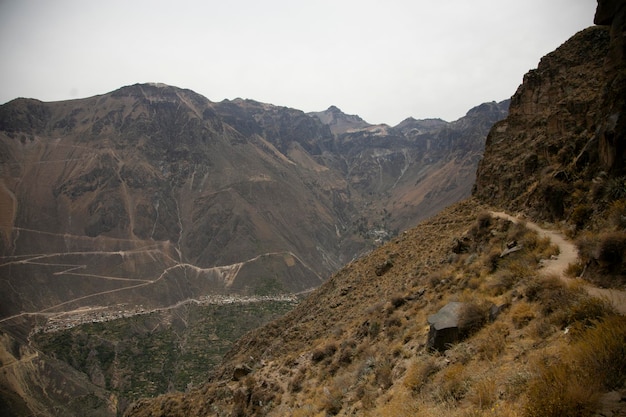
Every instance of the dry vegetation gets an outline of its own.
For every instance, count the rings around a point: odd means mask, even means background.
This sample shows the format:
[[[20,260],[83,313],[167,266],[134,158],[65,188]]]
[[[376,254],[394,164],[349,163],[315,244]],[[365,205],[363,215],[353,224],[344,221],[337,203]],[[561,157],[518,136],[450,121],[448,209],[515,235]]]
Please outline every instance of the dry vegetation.
[[[600,405],[601,394],[626,387],[626,318],[617,315],[608,303],[591,297],[578,286],[568,286],[556,277],[542,276],[540,261],[558,253],[550,243],[522,225],[490,217],[479,204],[471,200],[454,206],[363,258],[348,264],[290,314],[240,340],[214,381],[191,395],[173,394],[133,415],[143,415],[172,401],[178,404],[169,414],[303,416],[353,415],[380,416],[532,416],[591,415]],[[452,300],[465,302],[463,340],[442,354],[425,348],[428,332],[427,317]],[[234,367],[243,363],[253,371],[245,380],[230,381]],[[514,242],[524,248],[500,258],[502,251]],[[392,264],[381,276],[375,272],[381,264]]]

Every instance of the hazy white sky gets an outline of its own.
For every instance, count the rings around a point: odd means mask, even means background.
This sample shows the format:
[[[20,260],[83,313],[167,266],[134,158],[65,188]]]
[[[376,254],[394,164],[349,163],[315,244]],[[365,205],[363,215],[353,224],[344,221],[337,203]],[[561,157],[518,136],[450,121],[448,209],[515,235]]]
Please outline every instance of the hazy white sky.
[[[315,112],[334,104],[348,114],[358,114],[368,122],[395,125],[410,115],[416,118],[439,117],[451,121],[460,118],[472,107],[483,102],[509,98],[521,83],[524,73],[537,66],[540,58],[592,23],[597,0],[219,0],[169,0],[0,0],[0,104],[20,96],[52,101],[93,96],[139,82],[160,82],[194,90],[213,101],[240,97]]]

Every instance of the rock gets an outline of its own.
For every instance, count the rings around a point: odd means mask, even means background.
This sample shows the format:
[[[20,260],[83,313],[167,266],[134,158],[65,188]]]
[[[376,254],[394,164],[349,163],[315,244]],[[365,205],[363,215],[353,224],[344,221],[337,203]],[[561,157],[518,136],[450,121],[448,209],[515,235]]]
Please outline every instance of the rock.
[[[503,310],[509,306],[508,302],[503,304],[499,305],[492,304],[489,310],[489,321],[492,322],[496,320],[498,316]]]
[[[429,316],[428,321],[430,328],[427,344],[428,349],[433,350],[444,351],[449,348],[451,344],[458,342],[460,336],[459,327],[459,316],[464,304],[460,302],[449,302],[435,314]]]
[[[518,245],[505,249],[500,255],[500,257],[503,257],[515,252],[519,251],[523,249],[523,245]]]
[[[252,372],[252,370],[249,366],[245,365],[237,365],[233,371],[232,381],[239,381]]]

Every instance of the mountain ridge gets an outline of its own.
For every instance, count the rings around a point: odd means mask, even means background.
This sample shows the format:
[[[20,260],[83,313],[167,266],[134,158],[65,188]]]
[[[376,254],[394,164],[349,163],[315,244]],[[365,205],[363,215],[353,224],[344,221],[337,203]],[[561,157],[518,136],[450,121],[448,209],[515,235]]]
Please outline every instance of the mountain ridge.
[[[41,380],[43,394],[26,395],[23,400],[39,410],[56,404],[72,414],[56,394],[55,381],[76,376],[54,357],[72,357],[53,349],[74,349],[78,358],[88,342],[90,351],[108,353],[74,360],[73,369],[82,372],[93,387],[97,398],[81,395],[71,407],[95,401],[103,415],[116,408],[121,411],[140,394],[157,395],[167,386],[184,389],[185,383],[179,377],[134,391],[120,375],[130,372],[124,348],[151,328],[167,347],[197,328],[196,304],[187,301],[230,297],[234,300],[258,299],[260,323],[274,316],[265,296],[307,293],[342,265],[393,238],[402,229],[471,191],[471,184],[457,173],[473,171],[487,131],[477,119],[472,139],[465,139],[461,131],[449,130],[439,147],[434,130],[412,139],[390,126],[370,126],[334,135],[328,125],[299,110],[243,99],[215,103],[192,91],[160,84],[136,84],[86,99],[47,103],[32,99],[17,99],[0,107],[0,208],[3,214],[0,232],[0,270],[10,290],[3,295],[0,318],[5,339],[2,349],[13,370],[2,382],[3,397],[21,398],[14,395]],[[116,341],[119,351],[112,350],[106,334],[118,328],[117,320],[132,320],[138,332]],[[403,197],[402,215],[393,215],[396,196],[418,181],[422,191]],[[465,141],[464,150],[451,157],[456,142]],[[217,338],[214,343],[222,348],[233,341]],[[102,387],[112,390],[109,400],[101,395]],[[84,339],[97,330],[105,333],[95,339]],[[412,201],[429,209],[413,210]],[[61,335],[46,342],[49,331]],[[166,325],[174,320],[178,325],[170,329]],[[503,117],[496,112],[485,117]]]

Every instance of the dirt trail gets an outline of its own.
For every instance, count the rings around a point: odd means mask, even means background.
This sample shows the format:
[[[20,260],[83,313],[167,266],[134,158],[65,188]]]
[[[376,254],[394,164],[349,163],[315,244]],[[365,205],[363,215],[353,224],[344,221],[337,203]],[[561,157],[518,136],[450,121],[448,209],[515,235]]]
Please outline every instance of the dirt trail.
[[[564,237],[561,233],[554,231],[545,229],[530,221],[520,219],[503,212],[493,212],[492,210],[491,214],[496,217],[503,218],[515,222],[523,221],[529,229],[536,231],[542,237],[548,237],[552,243],[558,246],[560,253],[558,258],[544,261],[543,274],[548,275],[557,275],[564,281],[570,283],[578,282],[578,280],[567,277],[565,272],[569,264],[575,263],[578,258],[578,251],[575,245]],[[598,288],[587,283],[583,286],[589,294],[595,297],[603,298],[610,302],[617,311],[621,314],[626,315],[626,292],[621,290]]]

